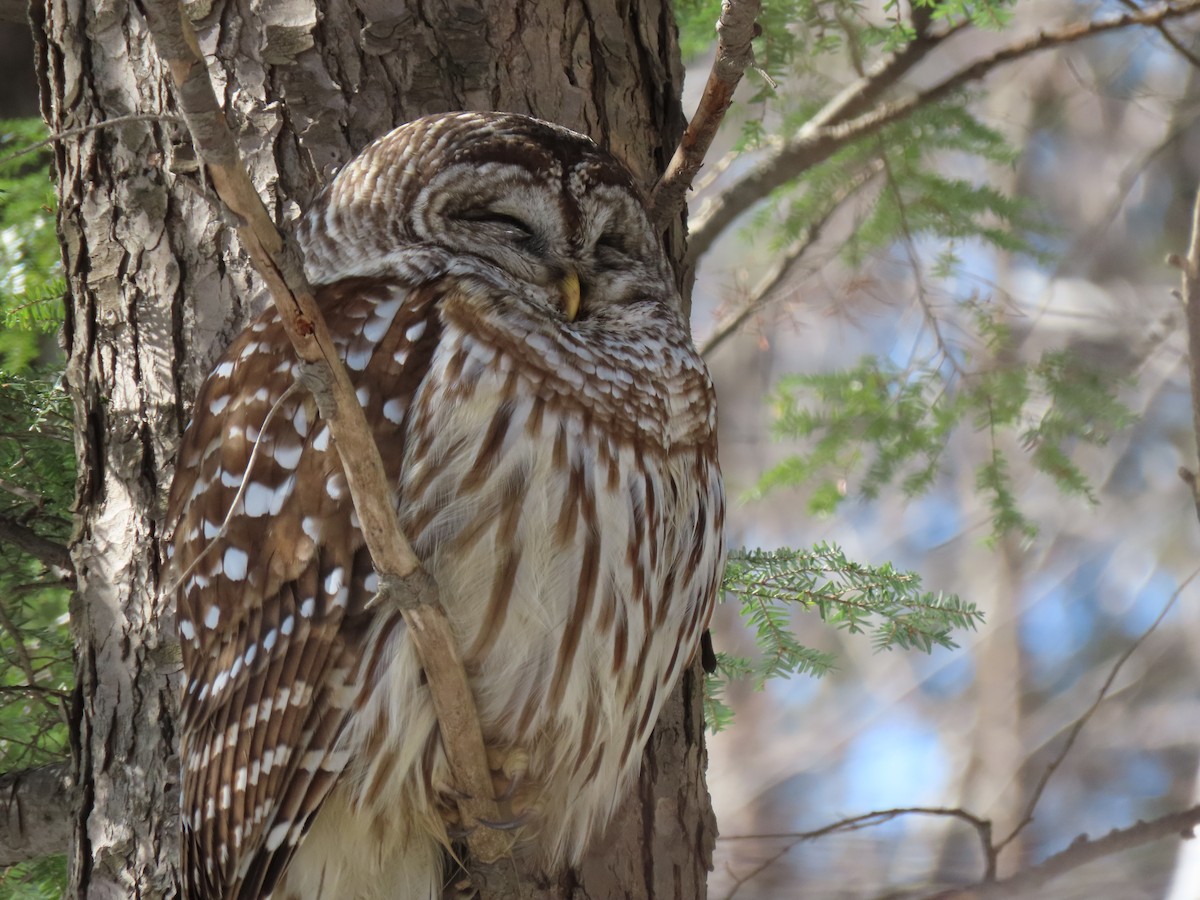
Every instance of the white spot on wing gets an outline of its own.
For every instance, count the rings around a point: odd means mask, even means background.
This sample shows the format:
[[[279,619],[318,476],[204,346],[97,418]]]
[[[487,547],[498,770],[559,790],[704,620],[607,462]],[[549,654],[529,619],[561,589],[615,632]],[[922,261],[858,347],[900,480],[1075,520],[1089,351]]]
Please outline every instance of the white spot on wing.
[[[399,399],[394,398],[387,401],[382,408],[382,412],[385,418],[389,421],[398,424],[403,422],[405,411],[405,404]]]
[[[224,571],[227,578],[237,581],[245,578],[248,565],[248,553],[236,547],[228,547],[225,552],[223,560]]]

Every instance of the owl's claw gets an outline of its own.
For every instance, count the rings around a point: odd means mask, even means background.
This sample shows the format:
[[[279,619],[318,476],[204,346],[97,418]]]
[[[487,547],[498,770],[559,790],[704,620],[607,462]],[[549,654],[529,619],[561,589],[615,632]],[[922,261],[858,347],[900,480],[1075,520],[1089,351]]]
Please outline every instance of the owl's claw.
[[[505,831],[514,831],[528,824],[531,818],[531,811],[528,810],[507,820],[496,822],[480,819],[477,823],[494,830]]]
[[[529,754],[521,748],[513,748],[503,751],[494,748],[488,751],[489,765],[492,771],[494,796],[499,803],[512,800],[524,781],[528,771]]]

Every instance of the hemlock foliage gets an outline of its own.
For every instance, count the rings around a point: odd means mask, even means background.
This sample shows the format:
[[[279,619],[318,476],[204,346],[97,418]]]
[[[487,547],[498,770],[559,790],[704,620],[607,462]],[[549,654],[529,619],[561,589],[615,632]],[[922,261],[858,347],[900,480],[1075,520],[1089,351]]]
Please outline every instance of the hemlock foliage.
[[[11,153],[46,137],[45,126],[35,119],[0,123],[0,522],[65,546],[70,538],[75,459],[69,402],[60,384],[62,361],[52,333],[61,323],[63,280],[56,232],[49,149],[9,159]],[[13,771],[62,760],[69,755],[68,725],[73,681],[72,646],[66,618],[70,593],[64,583],[65,574],[0,538],[0,771]],[[0,870],[0,895],[25,900],[59,897],[66,882],[65,856],[57,855]]]

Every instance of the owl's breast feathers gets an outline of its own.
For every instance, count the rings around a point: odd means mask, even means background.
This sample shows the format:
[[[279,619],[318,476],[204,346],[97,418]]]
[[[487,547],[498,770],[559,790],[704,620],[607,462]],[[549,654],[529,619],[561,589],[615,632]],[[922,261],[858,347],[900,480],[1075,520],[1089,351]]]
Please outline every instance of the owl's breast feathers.
[[[397,489],[402,525],[435,578],[463,643],[488,741],[531,751],[530,776],[544,789],[539,820],[546,859],[577,858],[621,796],[669,689],[692,656],[710,614],[721,572],[724,501],[716,458],[711,383],[674,314],[649,308],[634,312],[625,331],[580,322],[569,330],[503,314],[449,277],[415,288],[388,278],[355,278],[320,287],[317,295]],[[292,388],[297,363],[274,311],[263,314],[231,346],[196,399],[197,416],[183,440],[168,513],[175,523],[172,570],[180,580],[178,615],[185,670],[182,743],[185,877],[190,898],[258,898],[278,884],[306,832],[334,789],[339,821],[363,822],[365,839],[411,841],[422,827],[445,839],[436,811],[438,785],[448,783],[429,700],[398,615],[367,608],[377,585],[330,434],[309,396]],[[324,856],[314,846],[287,879],[354,877],[354,863]]]

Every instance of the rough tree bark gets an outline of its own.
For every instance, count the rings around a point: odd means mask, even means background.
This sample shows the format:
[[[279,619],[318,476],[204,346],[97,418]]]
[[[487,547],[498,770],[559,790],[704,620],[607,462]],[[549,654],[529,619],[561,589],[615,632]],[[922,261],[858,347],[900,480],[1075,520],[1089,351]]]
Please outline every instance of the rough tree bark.
[[[194,392],[216,356],[247,317],[261,291],[232,233],[209,202],[188,187],[194,165],[178,126],[163,120],[96,130],[58,145],[60,231],[70,292],[65,331],[81,468],[78,490],[79,529],[72,553],[80,587],[72,611],[79,683],[76,743],[80,805],[72,840],[71,897],[176,897],[176,778],[173,720],[176,665],[170,609],[159,608],[161,516],[178,440]],[[279,220],[292,221],[334,170],[372,139],[419,114],[455,109],[500,109],[534,114],[590,134],[624,160],[647,188],[665,167],[684,123],[678,101],[682,77],[670,0],[572,0],[564,6],[533,0],[400,4],[379,0],[195,0],[187,5],[254,182]],[[689,676],[651,741],[641,784],[596,851],[578,871],[559,873],[529,891],[539,898],[702,898],[715,830],[703,781],[702,721],[698,682]],[[39,52],[44,116],[54,131],[137,113],[172,112],[169,78],[157,57],[140,7],[119,0],[36,0],[32,15]],[[673,232],[672,250],[681,259],[682,237]]]

